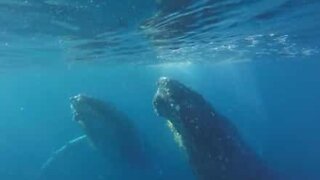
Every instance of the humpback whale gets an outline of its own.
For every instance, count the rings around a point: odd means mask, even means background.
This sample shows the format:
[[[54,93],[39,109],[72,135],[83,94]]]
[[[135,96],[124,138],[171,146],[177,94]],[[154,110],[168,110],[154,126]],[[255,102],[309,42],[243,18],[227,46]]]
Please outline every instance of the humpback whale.
[[[216,112],[210,104],[199,94],[177,81],[162,76],[157,83],[157,91],[154,97],[153,102],[154,110],[158,115],[167,119],[170,128],[174,128],[174,132],[175,136],[180,138],[191,165],[194,170],[196,177],[200,180],[273,180],[278,179],[276,175],[250,147],[244,141],[236,128],[227,118]]]
[[[118,161],[124,159],[130,163],[143,163],[144,158],[144,150],[143,145],[138,132],[136,128],[130,119],[123,113],[117,110],[114,106],[109,103],[106,103],[97,99],[82,95],[78,95],[70,98],[71,104],[71,108],[73,112],[73,119],[80,124],[83,129],[95,148],[99,150],[103,155],[109,159]]]
[[[81,179],[85,180],[126,179],[125,177],[130,177],[134,179],[148,178],[157,179],[151,175],[156,176],[153,167],[145,153],[144,144],[140,138],[136,128],[130,119],[123,113],[119,111],[112,105],[91,97],[83,95],[78,95],[70,98],[71,107],[74,121],[80,125],[86,134],[70,141],[61,148],[56,151],[53,156],[49,158],[42,168],[40,179],[46,180],[57,179]]]

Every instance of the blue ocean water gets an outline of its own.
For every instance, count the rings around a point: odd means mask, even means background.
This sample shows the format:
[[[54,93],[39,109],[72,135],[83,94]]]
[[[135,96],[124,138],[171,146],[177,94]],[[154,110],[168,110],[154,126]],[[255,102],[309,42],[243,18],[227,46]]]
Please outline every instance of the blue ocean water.
[[[152,106],[152,99],[156,89],[156,82],[160,76],[167,76],[180,81],[200,93],[212,104],[215,109],[226,116],[234,123],[250,146],[272,167],[282,175],[283,179],[294,180],[320,180],[320,122],[320,69],[319,54],[320,2],[316,0],[180,0],[173,1],[165,0],[156,1],[138,0],[133,2],[128,0],[114,1],[92,0],[0,0],[0,180],[36,180],[43,164],[53,153],[67,142],[83,134],[82,130],[72,119],[69,97],[82,93],[113,103],[132,119],[147,141],[151,143],[165,179],[195,179],[193,172],[185,156],[177,146],[163,119],[156,116]]]

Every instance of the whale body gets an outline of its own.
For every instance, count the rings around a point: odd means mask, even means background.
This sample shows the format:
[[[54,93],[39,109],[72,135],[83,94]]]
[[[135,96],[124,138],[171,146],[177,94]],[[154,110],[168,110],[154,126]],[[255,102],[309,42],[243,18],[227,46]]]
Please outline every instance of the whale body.
[[[81,94],[70,98],[71,107],[74,121],[78,123],[86,134],[70,141],[65,145],[56,151],[43,165],[40,177],[41,180],[61,179],[94,180],[107,180],[126,179],[127,176],[134,180],[143,178],[157,179],[158,175],[155,171],[154,167],[148,156],[146,155],[145,144],[140,138],[138,131],[130,119],[111,104],[92,97]]]
[[[199,180],[273,180],[278,179],[276,175],[248,145],[243,140],[237,129],[229,120],[218,113],[211,106],[201,95],[175,80],[163,77],[157,83],[158,88],[153,101],[154,110],[158,115],[167,119],[172,128],[174,128],[176,134],[178,133],[195,173]]]

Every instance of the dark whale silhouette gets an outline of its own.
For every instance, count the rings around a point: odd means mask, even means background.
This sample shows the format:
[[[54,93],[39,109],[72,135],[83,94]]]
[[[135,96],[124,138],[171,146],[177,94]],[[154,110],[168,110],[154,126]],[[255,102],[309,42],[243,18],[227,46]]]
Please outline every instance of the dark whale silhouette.
[[[112,105],[91,97],[83,95],[78,95],[70,98],[71,108],[73,112],[74,120],[81,125],[86,135],[77,138],[71,141],[55,152],[53,156],[49,158],[42,168],[40,179],[47,180],[56,179],[99,180],[126,179],[127,176],[133,179],[149,178],[150,179],[157,179],[158,175],[152,163],[146,154],[145,149],[145,144],[140,138],[138,131],[129,118],[123,113],[119,111]]]
[[[139,136],[139,133],[136,128],[132,122],[127,116],[112,105],[110,103],[106,103],[97,99],[83,95],[77,95],[70,99],[74,117],[74,120],[79,123],[92,143],[94,147],[102,153],[106,157],[111,160],[116,161],[120,161],[124,160],[130,163],[135,164],[139,162],[141,166],[143,165],[145,158],[144,154],[144,150],[142,141]]]
[[[191,164],[198,179],[203,180],[273,180],[277,179],[275,174],[250,148],[243,140],[236,128],[228,119],[217,113],[205,99],[199,94],[177,81],[162,77],[157,84],[158,88],[153,101],[154,108],[157,114],[167,119],[181,139],[183,145],[188,155]]]

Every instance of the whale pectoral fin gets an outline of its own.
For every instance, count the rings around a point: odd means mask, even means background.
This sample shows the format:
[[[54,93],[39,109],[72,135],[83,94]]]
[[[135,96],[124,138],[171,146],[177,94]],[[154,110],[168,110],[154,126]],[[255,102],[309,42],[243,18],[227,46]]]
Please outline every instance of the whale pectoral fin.
[[[93,151],[88,142],[89,141],[87,137],[88,136],[83,135],[67,142],[66,144],[57,150],[48,158],[43,165],[42,164],[41,171],[39,177],[39,179],[50,179],[49,176],[51,176],[57,172],[68,171],[68,166],[64,171],[64,167],[67,166],[72,163],[73,160],[77,160],[79,156],[85,155],[84,154],[84,152],[87,153]]]
[[[68,142],[63,146],[54,152],[53,154],[43,165],[37,180],[54,180],[61,179],[94,180],[104,180],[108,179],[110,172],[107,167],[108,165],[102,156],[90,145],[90,141],[86,135],[74,139]]]

